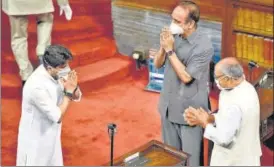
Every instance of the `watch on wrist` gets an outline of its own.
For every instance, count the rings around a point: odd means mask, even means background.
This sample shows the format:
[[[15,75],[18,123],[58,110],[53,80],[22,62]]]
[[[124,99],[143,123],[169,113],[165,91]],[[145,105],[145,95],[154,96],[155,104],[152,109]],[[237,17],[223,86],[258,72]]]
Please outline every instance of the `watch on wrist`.
[[[70,99],[74,98],[73,97],[73,93],[72,93],[65,91],[64,90],[64,95],[68,97]]]
[[[78,85],[77,85],[73,92],[73,94],[76,92],[79,87]]]
[[[170,56],[175,52],[172,50],[168,51],[166,53],[167,56]]]

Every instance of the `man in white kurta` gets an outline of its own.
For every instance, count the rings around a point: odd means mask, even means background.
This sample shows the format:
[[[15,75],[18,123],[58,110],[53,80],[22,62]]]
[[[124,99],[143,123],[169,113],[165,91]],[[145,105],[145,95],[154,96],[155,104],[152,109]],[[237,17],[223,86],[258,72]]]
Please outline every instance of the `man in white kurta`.
[[[61,130],[62,124],[61,122],[62,116],[67,108],[68,104],[63,105],[63,109],[60,104],[63,103],[66,97],[64,93],[65,89],[63,82],[55,77],[52,66],[48,63],[50,59],[44,60],[44,65],[40,65],[32,74],[27,81],[23,89],[22,108],[22,112],[19,127],[17,157],[16,166],[63,166],[63,160],[61,142]],[[66,68],[61,69],[59,65],[55,65],[54,69],[56,69],[55,74],[57,74],[57,68],[59,72],[66,69],[65,73],[71,73],[68,67],[67,60],[65,60],[66,64],[65,63]],[[81,97],[81,92],[78,86],[73,93],[78,92],[78,96],[74,96],[71,100],[79,101]],[[46,56],[49,57],[53,54],[59,56],[52,48]],[[61,50],[60,55],[63,56]]]
[[[33,71],[33,67],[29,60],[28,53],[28,34],[27,30],[28,26],[28,15],[35,15],[37,22],[37,42],[36,53],[40,61],[45,49],[45,48],[51,44],[51,35],[53,24],[53,14],[54,8],[52,0],[2,0],[2,8],[5,13],[9,16],[11,31],[11,47],[17,63],[19,67],[19,72],[23,83],[24,84],[27,79]],[[58,4],[60,7],[60,15],[64,12],[67,20],[70,20],[72,16],[72,12],[68,2],[68,0],[57,0]]]
[[[221,90],[219,98],[219,109],[217,114],[210,115],[202,108],[199,109],[189,108],[186,112],[185,116],[189,123],[193,125],[199,125],[205,128],[204,137],[214,142],[214,147],[212,153],[210,164],[212,166],[260,166],[260,158],[262,154],[261,149],[259,126],[260,118],[260,107],[258,95],[253,85],[246,81],[244,76],[242,67],[235,58],[225,58],[216,65],[215,72],[215,78],[217,85]]]

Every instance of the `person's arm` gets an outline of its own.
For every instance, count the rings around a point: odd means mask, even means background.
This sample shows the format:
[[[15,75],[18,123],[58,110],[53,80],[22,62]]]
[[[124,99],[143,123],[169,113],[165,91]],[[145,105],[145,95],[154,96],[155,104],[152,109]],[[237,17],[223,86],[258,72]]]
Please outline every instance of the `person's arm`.
[[[242,116],[242,112],[240,108],[238,106],[234,105],[229,107],[224,111],[222,111],[225,115],[225,119],[222,119],[217,116],[220,114],[214,114],[214,119],[215,120],[211,120],[212,123],[207,124],[205,128],[204,137],[208,139],[213,141],[214,143],[223,147],[229,147],[230,145],[233,141],[238,130],[239,130],[241,123]],[[213,121],[214,122],[216,126],[213,125]],[[212,119],[212,115],[211,118]]]
[[[155,54],[154,59],[154,66],[157,68],[161,68],[164,64],[166,56],[165,55],[165,51],[160,45],[160,47],[159,51]]]
[[[67,0],[57,0],[57,2],[60,7],[60,17],[63,13],[64,11],[65,15],[65,16],[67,20],[71,20],[72,16],[72,10],[69,4],[69,1]]]
[[[177,75],[181,80],[182,82],[186,84],[190,82],[194,79],[195,79],[199,80],[201,76],[204,72],[205,69],[209,67],[209,63],[212,57],[214,52],[212,48],[209,49],[199,54],[195,55],[193,55],[188,65],[187,66],[182,63],[177,56],[175,52],[173,52],[173,54],[169,56],[169,59],[173,68]]]
[[[61,114],[60,118],[57,123],[61,123],[66,111],[67,111],[67,109],[71,101],[71,99],[69,97],[65,96],[64,97],[62,102],[58,107],[60,108]]]
[[[69,5],[69,0],[57,0],[57,4],[60,6]]]
[[[187,84],[188,83],[192,80],[191,74],[190,76],[186,71],[186,66],[180,61],[175,52],[173,52],[172,55],[169,56],[169,59],[172,66],[177,75],[183,83]]]
[[[160,47],[159,51],[155,54],[154,59],[154,66],[157,68],[161,68],[164,64],[166,60],[166,52],[163,45],[165,44],[165,41],[166,35],[169,29],[168,27],[164,27],[161,32],[160,37]]]
[[[63,101],[59,106],[54,102],[50,96],[49,92],[43,88],[35,88],[32,94],[32,101],[36,108],[44,114],[52,121],[56,123],[60,123],[61,122],[64,115],[67,110],[68,106],[69,105],[71,100],[66,96],[64,96]]]

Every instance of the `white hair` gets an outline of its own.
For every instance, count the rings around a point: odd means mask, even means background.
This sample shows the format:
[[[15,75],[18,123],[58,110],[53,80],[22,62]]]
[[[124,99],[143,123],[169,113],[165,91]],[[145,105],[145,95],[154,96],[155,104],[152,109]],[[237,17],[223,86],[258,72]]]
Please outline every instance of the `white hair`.
[[[224,64],[221,68],[222,73],[225,75],[234,79],[238,79],[242,77],[243,77],[244,73],[242,66],[239,64]]]

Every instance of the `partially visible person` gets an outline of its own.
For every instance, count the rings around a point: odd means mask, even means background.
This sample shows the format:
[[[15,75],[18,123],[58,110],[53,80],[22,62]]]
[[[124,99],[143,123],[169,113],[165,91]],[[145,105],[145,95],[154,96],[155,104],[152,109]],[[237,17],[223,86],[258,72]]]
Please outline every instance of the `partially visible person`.
[[[212,153],[210,165],[213,166],[260,166],[260,158],[262,154],[261,150],[259,125],[260,121],[260,107],[258,95],[253,85],[246,81],[244,76],[243,69],[239,62],[234,58],[224,58],[215,66],[215,81],[217,85],[221,90],[219,100],[219,109],[217,113],[211,115],[202,108],[197,108],[191,107],[185,110],[185,118],[189,124],[193,126],[196,125],[205,128],[204,137],[214,142],[214,147]]]
[[[184,119],[183,114],[186,108],[190,106],[201,106],[208,107],[208,90],[209,68],[209,64],[214,53],[213,46],[209,38],[204,34],[202,32],[198,25],[200,14],[199,8],[193,1],[183,1],[172,11],[172,22],[169,28],[164,28],[161,33],[160,38],[160,49],[154,58],[154,64],[157,69],[165,65],[164,78],[164,84],[160,94],[159,111],[161,116],[162,132],[164,143],[191,154],[190,161],[190,166],[200,166],[200,156],[202,137],[202,127],[191,127]]]
[[[42,55],[44,54],[45,48],[51,44],[51,35],[53,24],[53,14],[54,8],[52,0],[2,0],[2,9],[9,17],[11,32],[11,47],[16,61],[19,68],[19,71],[23,86],[28,77],[30,76],[33,71],[33,67],[29,59],[28,46],[28,34],[27,30],[28,26],[28,16],[32,15],[36,16],[37,30],[37,40],[36,55],[38,56],[38,60],[42,63]],[[70,20],[72,16],[72,11],[69,4],[68,0],[57,0],[58,4],[60,7],[60,15],[64,12],[67,20]]]
[[[22,110],[19,128],[18,141],[16,166],[63,166],[63,160],[61,144],[61,131],[62,121],[71,101],[80,101],[82,94],[78,85],[77,75],[75,71],[71,71],[68,63],[72,59],[72,55],[70,51],[64,47],[59,45],[51,45],[46,50],[43,56],[43,64],[38,67],[31,75],[27,81],[23,89],[22,106]]]

